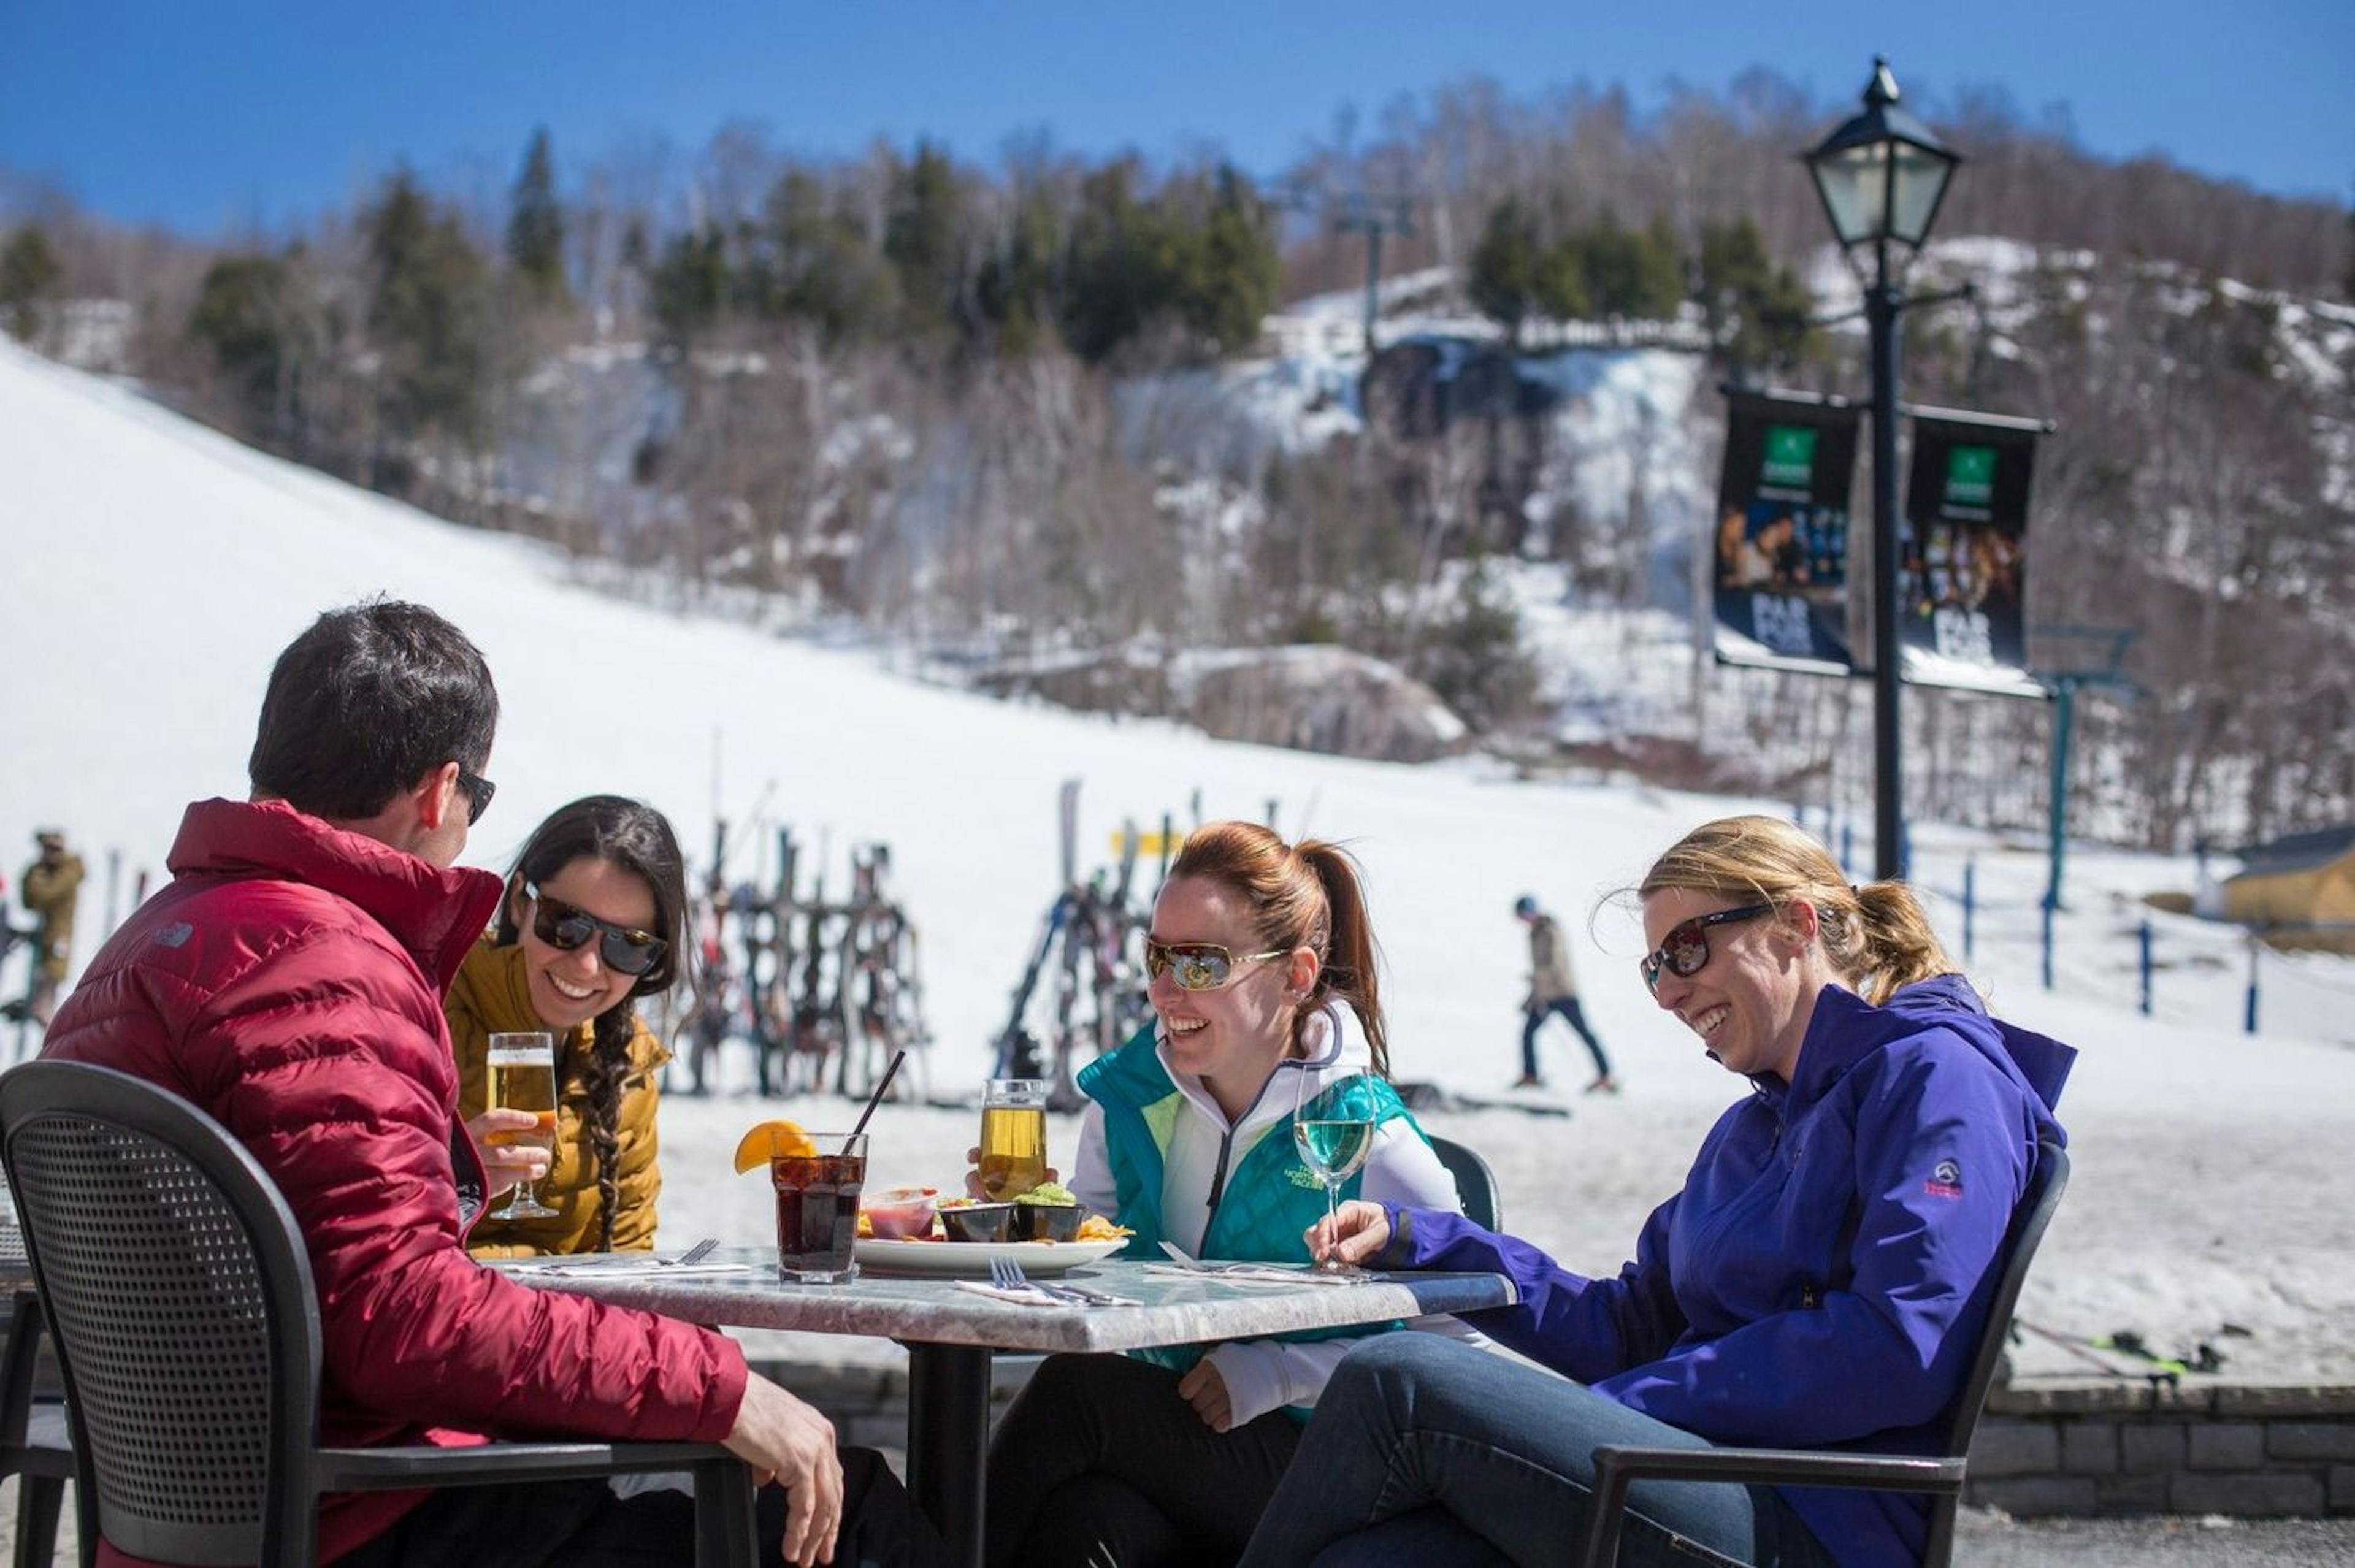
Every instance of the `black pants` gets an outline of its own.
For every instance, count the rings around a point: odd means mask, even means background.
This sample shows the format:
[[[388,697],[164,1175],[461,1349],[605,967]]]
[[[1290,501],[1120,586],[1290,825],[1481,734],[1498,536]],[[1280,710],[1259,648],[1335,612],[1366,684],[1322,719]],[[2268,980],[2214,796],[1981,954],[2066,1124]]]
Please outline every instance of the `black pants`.
[[[1300,1443],[1301,1425],[1281,1412],[1272,1412],[1225,1434],[1209,1428],[1177,1392],[1178,1373],[1119,1355],[1060,1355],[1049,1358],[1014,1402],[993,1438],[987,1461],[987,1568],[1154,1568],[1157,1565],[1232,1564]]]
[[[620,1498],[601,1479],[581,1479],[442,1488],[385,1533],[334,1562],[337,1568],[693,1568],[695,1547],[693,1499],[684,1491],[662,1489]],[[866,1448],[843,1448],[844,1514],[834,1559],[837,1568],[946,1568],[946,1549],[879,1454]],[[757,1492],[757,1537],[762,1563],[779,1563],[786,1513],[784,1489],[772,1485]]]
[[[1563,1017],[1582,1039],[1593,1058],[1598,1077],[1611,1077],[1610,1063],[1595,1034],[1585,1020],[1577,997],[1554,997],[1542,1005],[1527,1008],[1521,1041],[1525,1077],[1540,1078],[1536,1045],[1538,1033],[1547,1019],[1557,1013]]]

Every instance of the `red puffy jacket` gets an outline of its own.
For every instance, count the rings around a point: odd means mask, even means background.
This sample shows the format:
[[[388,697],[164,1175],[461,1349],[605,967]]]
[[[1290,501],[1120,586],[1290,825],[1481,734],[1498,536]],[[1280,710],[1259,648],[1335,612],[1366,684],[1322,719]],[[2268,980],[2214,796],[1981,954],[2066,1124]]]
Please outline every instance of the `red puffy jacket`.
[[[455,1069],[440,997],[494,910],[503,884],[487,871],[443,870],[368,837],[333,828],[282,804],[213,800],[190,805],[168,861],[175,881],[141,908],[95,957],[48,1031],[43,1056],[114,1067],[171,1089],[208,1112],[244,1144],[276,1181],[307,1241],[325,1334],[322,1435],[332,1445],[474,1441],[488,1433],[718,1441],[731,1428],[747,1378],[741,1351],[726,1337],[672,1319],[521,1286],[475,1264],[464,1250],[458,1186],[482,1189],[480,1161],[457,1116]],[[321,1505],[321,1556],[327,1561],[378,1535],[426,1494],[338,1494]],[[131,1561],[103,1546],[101,1562]]]

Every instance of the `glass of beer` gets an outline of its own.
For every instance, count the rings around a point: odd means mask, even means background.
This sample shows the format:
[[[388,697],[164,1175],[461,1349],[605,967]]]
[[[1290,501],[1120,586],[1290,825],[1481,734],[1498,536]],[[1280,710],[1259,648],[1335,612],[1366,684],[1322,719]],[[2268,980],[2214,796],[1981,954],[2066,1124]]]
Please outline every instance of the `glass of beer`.
[[[857,1278],[855,1246],[867,1152],[867,1135],[812,1132],[804,1134],[808,1152],[773,1157],[769,1164],[775,1199],[780,1271],[783,1278],[801,1283],[832,1284]]]
[[[544,1031],[493,1033],[489,1039],[486,1109],[517,1110],[536,1116],[534,1127],[494,1130],[486,1135],[485,1143],[498,1147],[536,1147],[549,1153],[552,1164],[557,1121],[557,1105],[552,1035]],[[534,1182],[517,1182],[506,1207],[486,1216],[496,1221],[554,1217],[559,1211],[537,1201]]]
[[[979,1147],[978,1170],[980,1182],[989,1200],[1008,1200],[1045,1182],[1047,1168],[1046,1106],[1049,1085],[1045,1081],[1023,1079],[991,1079],[986,1084]]]

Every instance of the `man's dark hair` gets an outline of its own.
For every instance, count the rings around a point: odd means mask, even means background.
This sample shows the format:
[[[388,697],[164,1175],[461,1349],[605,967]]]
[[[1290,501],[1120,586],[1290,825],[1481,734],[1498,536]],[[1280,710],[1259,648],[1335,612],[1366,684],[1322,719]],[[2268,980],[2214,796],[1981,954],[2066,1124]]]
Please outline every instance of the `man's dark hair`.
[[[476,646],[453,624],[423,605],[376,600],[325,613],[278,656],[265,695],[248,771],[255,795],[282,797],[301,811],[336,821],[372,817],[430,771],[453,761],[479,774],[487,763],[498,716],[497,696],[487,666]]]

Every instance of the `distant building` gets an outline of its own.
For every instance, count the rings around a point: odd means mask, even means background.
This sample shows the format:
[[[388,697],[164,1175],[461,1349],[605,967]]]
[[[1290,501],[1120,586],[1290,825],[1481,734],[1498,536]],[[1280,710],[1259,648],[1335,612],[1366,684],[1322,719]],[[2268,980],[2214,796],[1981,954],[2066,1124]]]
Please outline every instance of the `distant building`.
[[[2286,948],[2318,948],[2355,955],[2355,823],[2293,836],[2240,851],[2244,869],[2222,883],[2222,918],[2262,929],[2273,945]]]

